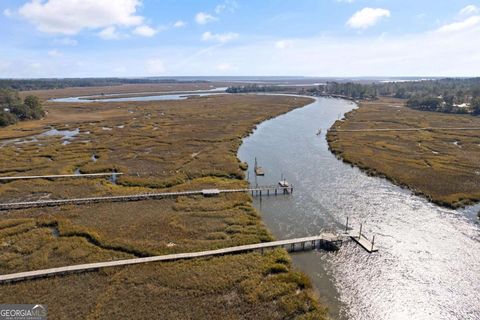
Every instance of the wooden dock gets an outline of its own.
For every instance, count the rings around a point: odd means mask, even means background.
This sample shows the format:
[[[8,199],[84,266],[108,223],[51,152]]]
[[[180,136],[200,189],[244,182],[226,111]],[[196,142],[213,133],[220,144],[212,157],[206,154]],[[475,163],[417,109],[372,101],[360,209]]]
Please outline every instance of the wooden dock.
[[[378,249],[374,244],[374,240],[371,241],[366,238],[362,233],[362,235],[354,234],[350,234],[350,238],[353,240],[364,249],[369,253],[377,252],[379,250]]]
[[[358,132],[377,132],[404,131],[408,132],[413,131],[456,131],[480,130],[480,127],[421,127],[417,128],[376,128],[354,129],[335,129],[335,128],[328,130],[334,133],[337,132],[341,133],[342,132],[351,132],[349,133]]]
[[[123,175],[123,173],[109,172],[111,173],[103,173],[81,174],[74,174],[54,175],[32,176],[18,176],[4,177],[0,177],[0,182],[3,181],[23,180],[38,179],[49,179],[70,178],[84,178],[112,176],[116,176]]]
[[[42,278],[80,272],[95,271],[103,268],[116,267],[154,262],[165,262],[186,259],[199,258],[217,256],[255,251],[261,251],[281,247],[294,252],[299,246],[301,250],[311,250],[329,245],[335,245],[344,240],[343,237],[332,233],[323,233],[315,236],[253,244],[206,251],[174,254],[141,258],[94,263],[75,265],[47,269],[0,275],[0,283],[5,283],[16,282],[24,280]]]
[[[375,238],[375,236],[373,236],[371,241],[363,234],[362,233],[362,229],[363,225],[361,222],[359,231],[349,230],[349,219],[347,216],[345,227],[344,235],[345,235],[349,237],[365,250],[369,253],[377,252],[378,248],[374,246]]]
[[[72,204],[76,205],[105,202],[117,202],[136,201],[158,199],[173,197],[183,196],[202,195],[206,197],[219,195],[223,193],[240,193],[242,192],[249,193],[253,196],[262,196],[267,195],[288,194],[293,192],[293,187],[288,188],[270,187],[257,187],[259,188],[236,189],[226,189],[222,190],[218,189],[209,189],[190,191],[155,193],[151,193],[128,195],[94,197],[44,200],[24,202],[2,203],[0,205],[0,211],[5,210],[9,210],[24,209],[42,207],[49,207]]]

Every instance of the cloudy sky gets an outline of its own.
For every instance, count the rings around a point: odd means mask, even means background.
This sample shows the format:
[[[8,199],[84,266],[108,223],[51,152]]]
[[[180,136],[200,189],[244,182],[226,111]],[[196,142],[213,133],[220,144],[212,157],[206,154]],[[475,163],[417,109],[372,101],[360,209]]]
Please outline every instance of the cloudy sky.
[[[480,1],[444,0],[171,0],[0,0],[0,78],[13,77],[71,77],[108,76],[263,75],[275,76],[288,75],[321,76],[480,76]]]

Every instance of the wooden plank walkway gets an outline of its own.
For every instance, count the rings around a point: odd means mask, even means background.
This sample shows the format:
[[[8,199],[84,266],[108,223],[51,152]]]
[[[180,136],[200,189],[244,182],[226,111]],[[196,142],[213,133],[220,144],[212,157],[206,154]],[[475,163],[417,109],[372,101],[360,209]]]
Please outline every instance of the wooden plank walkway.
[[[76,174],[54,175],[32,176],[18,176],[4,177],[0,177],[0,181],[22,180],[35,179],[47,179],[68,178],[77,178],[98,177],[110,176],[114,175],[116,176],[123,175],[123,173],[118,173],[114,172],[116,173],[103,173],[81,174]]]
[[[386,128],[358,129],[332,129],[329,131],[334,132],[378,132],[399,131],[430,131],[434,130],[451,131],[449,130],[456,131],[479,130],[480,130],[480,127],[425,127],[421,128]]]
[[[314,249],[320,246],[322,242],[328,242],[341,241],[342,237],[331,233],[323,233],[317,236],[314,236],[284,240],[231,247],[221,249],[197,252],[173,254],[167,255],[122,260],[94,263],[76,265],[24,272],[2,275],[0,275],[0,283],[4,283],[15,282],[30,279],[34,279],[80,272],[92,271],[104,268],[125,266],[153,262],[160,262],[173,261],[177,260],[207,257],[231,254],[289,246],[295,250],[295,245],[301,244],[302,250],[310,249]]]
[[[80,205],[81,204],[105,202],[135,201],[157,199],[171,197],[197,195],[211,196],[223,193],[230,193],[247,192],[253,195],[270,195],[270,193],[277,195],[277,193],[281,194],[285,194],[285,188],[257,187],[259,188],[245,189],[227,189],[223,190],[215,189],[209,189],[190,191],[159,193],[151,193],[128,195],[94,197],[44,200],[24,202],[0,203],[0,211],[5,210],[25,209],[30,208],[56,206],[72,204]],[[293,186],[287,189],[289,192],[293,191]]]

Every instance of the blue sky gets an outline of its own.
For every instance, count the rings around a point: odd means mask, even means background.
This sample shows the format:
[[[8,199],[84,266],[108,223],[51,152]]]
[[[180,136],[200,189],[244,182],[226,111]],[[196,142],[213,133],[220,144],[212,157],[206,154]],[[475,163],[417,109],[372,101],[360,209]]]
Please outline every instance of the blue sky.
[[[440,0],[261,0],[81,0],[0,0],[0,77],[174,76],[250,75],[261,76],[301,75],[310,76],[480,76],[480,1]]]

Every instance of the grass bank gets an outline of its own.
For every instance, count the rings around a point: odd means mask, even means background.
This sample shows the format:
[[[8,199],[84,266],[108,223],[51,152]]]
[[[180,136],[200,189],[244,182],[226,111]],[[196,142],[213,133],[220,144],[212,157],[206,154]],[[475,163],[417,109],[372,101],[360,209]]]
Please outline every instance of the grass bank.
[[[480,127],[480,118],[468,115],[443,114],[413,110],[404,106],[404,100],[382,98],[377,101],[360,102],[359,108],[346,114],[345,120],[336,122],[328,133],[327,138],[331,151],[344,161],[358,167],[372,175],[384,177],[399,185],[406,187],[437,204],[448,207],[460,207],[478,202],[480,197],[480,130],[449,131],[441,130],[354,132],[340,132],[335,130],[353,130],[391,128],[406,129],[430,127],[434,128],[447,127]]]
[[[74,179],[15,181],[0,184],[0,201],[49,199],[94,195],[117,195],[135,192],[189,190],[213,187],[224,188],[244,187],[243,166],[235,156],[241,140],[260,122],[309,103],[310,99],[274,96],[242,96],[228,95],[173,101],[71,104],[47,103],[48,118],[38,123],[26,123],[0,131],[2,175],[27,175],[71,173],[78,169],[82,172],[96,172],[115,169],[126,174],[114,184],[105,179]],[[155,263],[4,285],[0,291],[0,300],[4,303],[22,303],[26,301],[47,304],[50,316],[57,319],[163,318],[172,319],[324,319],[326,314],[325,309],[319,305],[307,277],[293,269],[286,250],[275,250],[264,254],[252,253],[169,263]],[[247,194],[230,194],[215,198],[191,197],[124,203],[107,203],[22,210],[3,213],[0,217],[0,271],[6,273],[75,264],[181,252],[205,250],[272,240],[271,236],[252,205],[252,200]],[[78,129],[79,133],[65,144],[61,137],[39,135],[52,127],[65,130]]]

